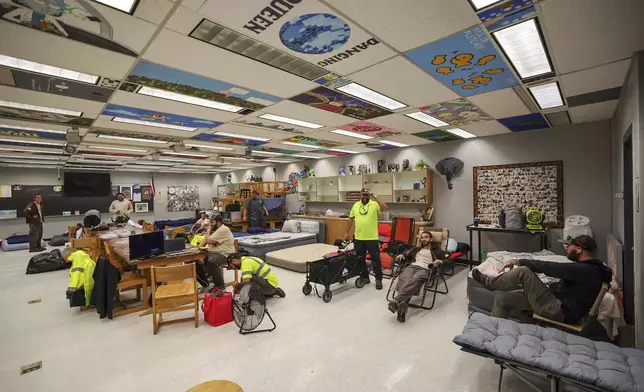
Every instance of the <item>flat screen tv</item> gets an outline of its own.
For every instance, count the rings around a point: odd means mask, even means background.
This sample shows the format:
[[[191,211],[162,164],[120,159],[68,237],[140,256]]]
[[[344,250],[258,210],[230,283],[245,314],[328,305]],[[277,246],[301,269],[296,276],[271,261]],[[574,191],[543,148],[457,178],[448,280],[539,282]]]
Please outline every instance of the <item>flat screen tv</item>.
[[[67,196],[76,197],[99,197],[109,195],[111,191],[111,182],[109,173],[97,173],[75,172],[65,172],[64,177],[64,184],[63,191]]]
[[[129,236],[129,258],[130,260],[146,258],[164,253],[164,246],[163,231],[156,231],[153,232]]]

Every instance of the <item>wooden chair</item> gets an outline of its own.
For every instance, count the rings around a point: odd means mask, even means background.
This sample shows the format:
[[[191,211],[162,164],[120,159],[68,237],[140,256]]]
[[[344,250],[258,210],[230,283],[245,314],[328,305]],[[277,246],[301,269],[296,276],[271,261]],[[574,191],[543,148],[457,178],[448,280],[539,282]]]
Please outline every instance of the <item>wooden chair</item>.
[[[185,264],[186,265],[163,267],[151,267],[151,273],[153,288],[152,294],[153,322],[153,333],[157,335],[160,325],[169,324],[185,321],[194,320],[195,329],[198,327],[199,317],[199,311],[196,272],[196,267],[195,263]],[[163,318],[163,313],[179,311],[185,310],[194,310],[194,316],[164,321]],[[193,281],[187,283],[183,281],[190,279]],[[162,284],[164,282],[180,282],[174,283]],[[187,305],[186,302],[193,303]]]
[[[143,230],[149,232],[153,232],[155,231],[155,227],[153,223],[144,222],[142,226],[143,226]]]
[[[79,250],[83,250],[88,254],[90,258],[96,262],[101,252],[100,239],[96,237],[90,238],[84,238],[78,239],[72,238],[70,241],[70,246],[73,251]]]
[[[545,324],[569,332],[577,334],[581,334],[582,330],[590,323],[597,322],[597,317],[600,305],[605,295],[609,289],[609,285],[603,282],[599,293],[585,320],[579,324],[568,324],[543,317],[535,313],[533,315],[533,322],[540,324]]]
[[[121,275],[121,279],[117,286],[116,300],[123,306],[123,310],[114,311],[114,318],[132,313],[146,310],[148,307],[148,284],[146,278],[139,273],[134,272],[130,273],[124,273],[123,268],[119,268]],[[136,299],[132,300],[121,300],[120,293],[124,291],[134,290],[136,290]],[[104,244],[104,253],[111,261],[112,255],[110,247],[106,244]],[[141,303],[134,306],[130,306],[134,303]]]
[[[75,237],[75,234],[77,230],[77,226],[70,226],[72,225],[68,226],[68,239],[71,244],[72,239],[76,238]]]

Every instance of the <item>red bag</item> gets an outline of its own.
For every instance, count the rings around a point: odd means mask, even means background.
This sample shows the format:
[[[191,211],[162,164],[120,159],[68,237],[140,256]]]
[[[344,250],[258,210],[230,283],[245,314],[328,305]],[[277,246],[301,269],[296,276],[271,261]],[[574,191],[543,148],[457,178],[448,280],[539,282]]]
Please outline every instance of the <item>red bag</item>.
[[[205,294],[201,307],[204,314],[204,318],[206,322],[214,326],[220,326],[233,321],[232,302],[232,293],[216,288]]]

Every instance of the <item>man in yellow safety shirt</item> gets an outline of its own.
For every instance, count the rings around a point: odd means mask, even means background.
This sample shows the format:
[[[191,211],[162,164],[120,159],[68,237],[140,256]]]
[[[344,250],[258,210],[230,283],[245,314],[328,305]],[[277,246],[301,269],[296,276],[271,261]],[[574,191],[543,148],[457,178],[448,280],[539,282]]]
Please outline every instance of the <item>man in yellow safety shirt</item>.
[[[279,286],[279,281],[277,277],[272,271],[269,265],[264,261],[259,258],[251,256],[241,256],[238,254],[233,254],[227,257],[229,265],[241,271],[241,283],[251,281],[257,284],[260,288],[263,294],[267,297],[278,296],[281,298],[285,298],[285,293]]]

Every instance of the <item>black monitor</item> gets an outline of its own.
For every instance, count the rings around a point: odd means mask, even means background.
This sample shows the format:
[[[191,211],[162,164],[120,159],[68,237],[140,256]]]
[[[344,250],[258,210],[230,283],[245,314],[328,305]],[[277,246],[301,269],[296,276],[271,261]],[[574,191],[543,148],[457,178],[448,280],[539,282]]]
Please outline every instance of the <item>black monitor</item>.
[[[163,231],[156,231],[154,232],[129,236],[129,256],[130,260],[145,258],[165,253],[164,252],[164,246]]]

